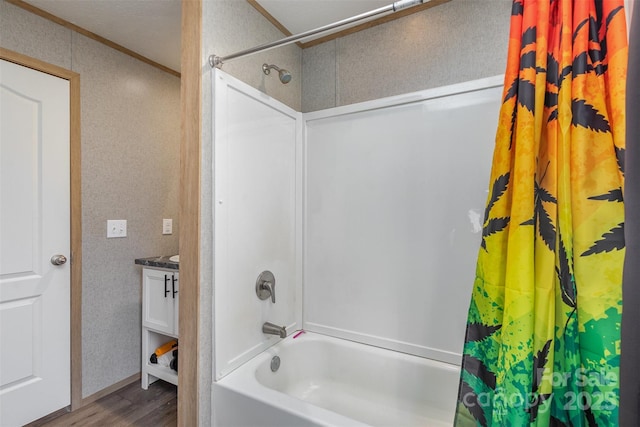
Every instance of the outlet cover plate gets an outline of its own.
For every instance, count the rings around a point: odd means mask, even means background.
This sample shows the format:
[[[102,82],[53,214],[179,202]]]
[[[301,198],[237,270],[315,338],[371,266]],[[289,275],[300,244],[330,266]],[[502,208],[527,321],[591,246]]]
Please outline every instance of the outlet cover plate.
[[[172,233],[172,219],[163,219],[163,235],[171,235]]]
[[[127,220],[107,220],[107,238],[122,238],[127,236]]]

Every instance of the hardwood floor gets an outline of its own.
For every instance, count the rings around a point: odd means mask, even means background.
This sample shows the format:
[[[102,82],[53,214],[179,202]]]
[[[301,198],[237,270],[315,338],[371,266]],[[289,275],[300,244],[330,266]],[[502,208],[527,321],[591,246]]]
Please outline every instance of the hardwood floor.
[[[25,426],[30,427],[113,426],[173,427],[177,425],[177,387],[163,381],[158,381],[149,386],[149,390],[143,390],[137,381],[72,413],[65,410],[58,411]]]

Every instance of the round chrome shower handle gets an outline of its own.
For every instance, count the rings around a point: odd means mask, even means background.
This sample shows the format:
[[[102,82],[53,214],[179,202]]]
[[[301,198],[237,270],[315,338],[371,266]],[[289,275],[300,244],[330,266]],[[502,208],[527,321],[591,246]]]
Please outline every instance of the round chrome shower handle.
[[[255,290],[257,295],[260,300],[265,300],[271,298],[271,302],[275,304],[275,286],[276,282],[273,273],[269,271],[263,271],[258,277],[256,281]]]
[[[51,263],[52,264],[57,266],[65,264],[67,262],[67,258],[63,255],[59,254],[51,257],[50,261]]]

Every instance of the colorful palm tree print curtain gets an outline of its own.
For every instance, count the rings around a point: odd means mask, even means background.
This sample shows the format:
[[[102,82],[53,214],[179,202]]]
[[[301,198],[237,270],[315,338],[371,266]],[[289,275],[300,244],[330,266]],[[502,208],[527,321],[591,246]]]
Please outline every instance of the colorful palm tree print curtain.
[[[625,95],[627,40],[623,0],[514,0],[513,5],[503,104],[500,113],[483,234],[467,326],[455,426],[618,426],[619,374],[622,269],[624,257],[624,216],[622,187],[624,177]]]

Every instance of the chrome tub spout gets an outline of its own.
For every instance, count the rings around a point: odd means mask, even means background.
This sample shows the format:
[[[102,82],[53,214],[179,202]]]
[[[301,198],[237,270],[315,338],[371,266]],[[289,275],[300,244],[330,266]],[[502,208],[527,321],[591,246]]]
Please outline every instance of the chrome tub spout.
[[[269,322],[265,322],[267,323],[264,323],[262,328],[262,332],[266,334],[279,335],[281,339],[287,336],[286,326],[279,326]]]

